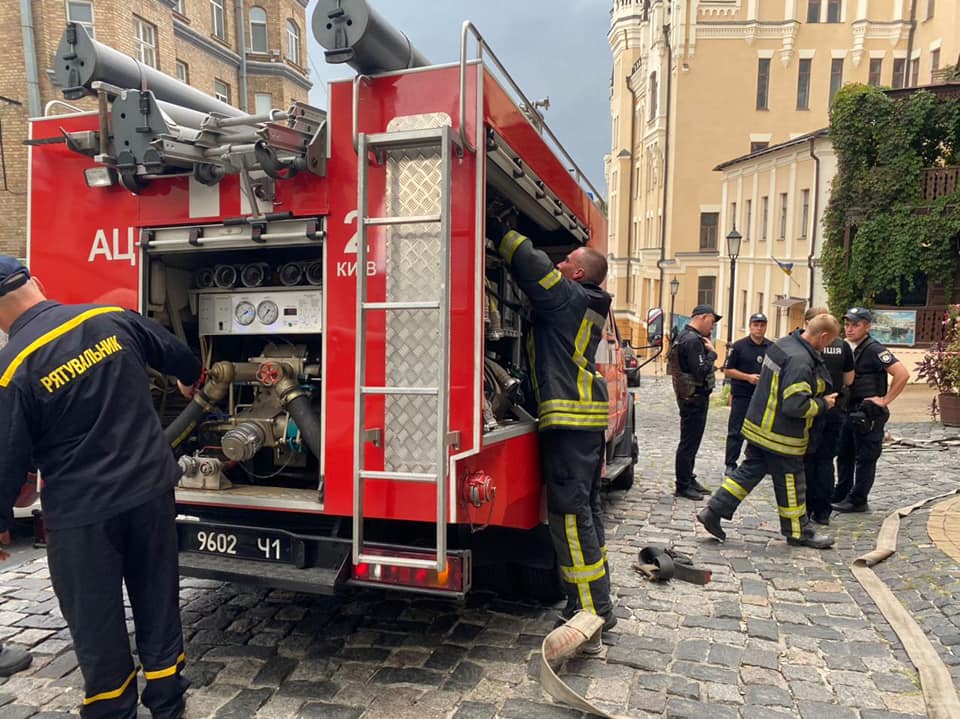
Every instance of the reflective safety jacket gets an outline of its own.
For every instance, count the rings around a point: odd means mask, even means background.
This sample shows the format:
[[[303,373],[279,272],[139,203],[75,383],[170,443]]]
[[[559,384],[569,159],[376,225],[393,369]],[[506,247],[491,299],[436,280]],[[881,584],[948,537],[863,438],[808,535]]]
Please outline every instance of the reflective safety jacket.
[[[545,253],[535,248],[531,240],[515,231],[508,231],[497,249],[534,308],[534,325],[527,338],[527,348],[531,366],[533,391],[538,404],[540,430],[556,428],[601,431],[606,430],[609,421],[607,385],[596,367],[596,352],[611,303],[611,296],[595,284],[578,282],[564,277]]]
[[[819,352],[801,337],[801,331],[797,330],[792,334],[780,339],[768,348],[761,369],[760,376],[746,414],[741,431],[745,439],[763,449],[784,456],[803,456],[807,450],[810,429],[816,417],[827,410],[826,402],[822,397],[830,388],[830,375]]]
[[[108,519],[173,489],[181,474],[169,445],[164,440],[160,421],[151,397],[145,364],[191,385],[200,375],[200,363],[187,346],[158,324],[120,307],[88,305],[64,305],[47,300],[28,309],[12,325],[8,344],[0,354],[0,532],[10,520],[10,509],[28,471],[38,466],[45,481],[41,496],[46,525],[51,529],[72,528]]]

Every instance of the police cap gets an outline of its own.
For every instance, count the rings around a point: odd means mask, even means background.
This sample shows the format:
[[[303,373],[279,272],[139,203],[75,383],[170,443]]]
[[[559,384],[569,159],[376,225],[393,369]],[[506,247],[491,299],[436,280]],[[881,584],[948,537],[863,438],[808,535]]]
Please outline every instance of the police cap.
[[[29,271],[20,261],[13,257],[0,255],[0,297],[1,297],[23,286],[30,279],[30,275]]]
[[[860,307],[852,307],[844,315],[844,320],[856,323],[863,321],[872,323],[872,314],[868,309]]]
[[[762,313],[756,313],[750,316],[749,323],[751,324],[755,322],[767,324],[768,320],[766,315]]]
[[[695,317],[699,315],[704,315],[709,314],[713,315],[715,321],[719,321],[723,318],[715,312],[712,306],[703,304],[705,305],[698,305],[691,311],[691,317]]]

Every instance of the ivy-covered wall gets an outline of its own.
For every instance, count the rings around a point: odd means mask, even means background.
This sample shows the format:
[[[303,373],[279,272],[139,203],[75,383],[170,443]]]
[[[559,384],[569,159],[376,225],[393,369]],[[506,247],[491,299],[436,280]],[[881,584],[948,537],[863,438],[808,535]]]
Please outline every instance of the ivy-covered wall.
[[[904,291],[912,288],[917,273],[925,273],[929,281],[953,287],[960,246],[960,191],[932,202],[922,201],[921,170],[929,167],[960,164],[960,101],[940,99],[924,90],[899,98],[892,98],[877,88],[853,83],[838,91],[831,109],[830,135],[839,164],[824,222],[825,241],[821,256],[825,284],[834,310],[862,304],[872,305],[875,297],[885,291],[895,291],[898,301]],[[850,224],[856,228],[848,253],[844,237]]]

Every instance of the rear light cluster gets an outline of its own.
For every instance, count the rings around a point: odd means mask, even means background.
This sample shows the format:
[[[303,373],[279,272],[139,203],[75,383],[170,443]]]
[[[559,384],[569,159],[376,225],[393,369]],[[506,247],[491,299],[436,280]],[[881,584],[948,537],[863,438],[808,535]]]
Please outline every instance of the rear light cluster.
[[[430,555],[398,551],[376,550],[376,554],[383,554],[383,562],[363,562],[352,566],[351,571],[352,580],[357,583],[387,585],[410,589],[463,595],[470,589],[470,565],[469,556],[448,554],[446,570],[439,572],[435,569],[401,566],[389,563],[392,558],[406,558],[427,559]]]
[[[625,361],[625,366],[629,368],[632,368],[637,366],[638,362],[639,361],[635,358],[626,358]]]

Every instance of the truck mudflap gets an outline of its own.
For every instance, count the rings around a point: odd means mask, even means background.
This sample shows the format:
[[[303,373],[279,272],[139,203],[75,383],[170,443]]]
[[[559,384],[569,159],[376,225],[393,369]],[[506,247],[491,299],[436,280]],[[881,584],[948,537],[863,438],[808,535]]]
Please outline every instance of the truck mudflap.
[[[277,529],[189,520],[177,520],[180,571],[181,575],[262,586],[274,587],[315,594],[334,594],[350,576],[350,540],[326,536],[305,535]]]

